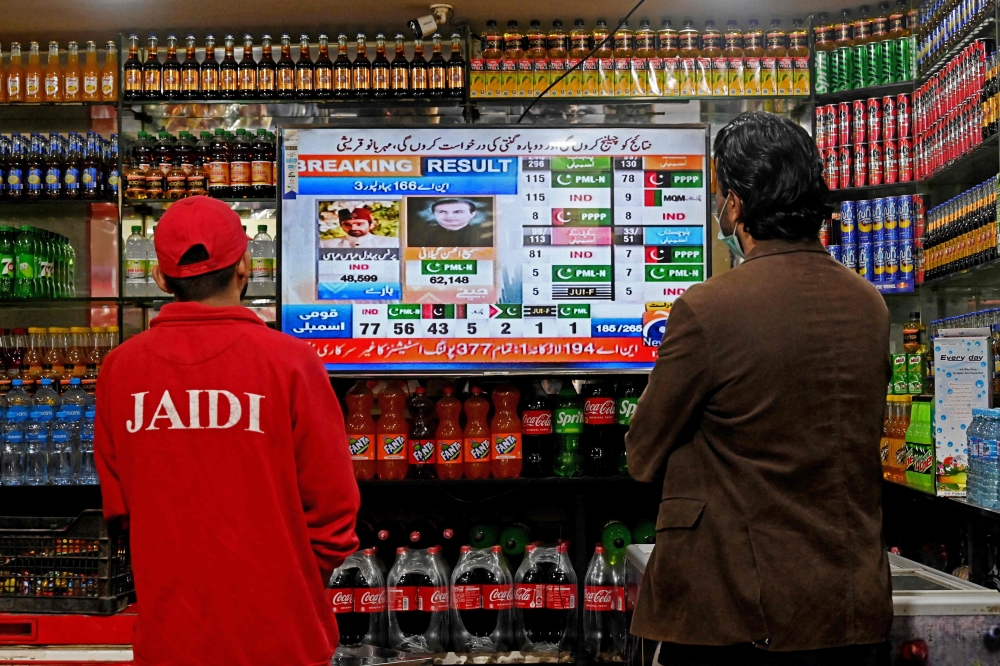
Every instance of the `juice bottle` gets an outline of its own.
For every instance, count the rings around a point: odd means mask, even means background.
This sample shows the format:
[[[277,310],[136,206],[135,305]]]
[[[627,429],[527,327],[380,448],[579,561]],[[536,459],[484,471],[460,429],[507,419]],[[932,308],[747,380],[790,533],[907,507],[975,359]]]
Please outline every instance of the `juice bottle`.
[[[118,102],[118,49],[113,42],[109,41],[104,47],[104,69],[101,70],[101,102]],[[96,55],[94,58],[94,65],[98,64]]]
[[[621,22],[612,39],[613,76],[614,96],[619,97],[627,97],[631,95],[633,86],[632,61],[634,54],[634,35],[628,27],[627,21]],[[641,96],[645,94],[644,89],[637,94]]]
[[[532,59],[527,52],[519,50],[520,55],[515,65],[516,69],[515,80],[515,91],[514,96],[524,98],[533,96],[534,87],[534,64]],[[507,40],[508,35],[505,33],[505,45]],[[519,43],[524,43],[522,38]],[[507,29],[509,34],[510,28]]]
[[[507,28],[503,36],[503,45],[504,49],[501,64],[501,97],[506,98],[516,97],[519,89],[518,80],[518,65],[524,54],[522,47],[522,36],[519,31],[517,21],[512,20],[507,23]]]
[[[693,20],[686,19],[682,30],[678,33],[679,43],[679,53],[678,72],[679,92],[680,96],[692,96],[696,94],[696,74],[697,60],[700,55],[698,32],[693,27]]]
[[[465,401],[464,410],[466,417],[466,425],[464,433],[464,478],[475,479],[490,478],[490,462],[492,446],[488,418],[490,404],[482,395],[482,391],[477,385],[471,388],[471,396]]]
[[[597,91],[597,79],[596,60],[589,59],[571,71],[566,78],[566,97],[595,96]],[[589,52],[589,35],[586,31],[583,19],[576,19],[570,35],[570,48],[567,60],[567,68],[571,69],[579,63]]]
[[[260,60],[257,64],[257,96],[262,99],[271,99],[275,97],[276,91],[276,64],[273,57],[272,37],[266,33],[262,36],[261,47],[261,56]]]
[[[503,39],[497,28],[496,20],[489,20],[483,35],[483,49],[481,54],[483,61],[484,74],[483,95],[487,98],[498,98],[502,96]]]
[[[208,184],[209,195],[218,198],[229,197],[230,187],[229,145],[223,129],[217,128],[211,142],[211,156],[208,166],[209,179]]]
[[[162,69],[162,81],[163,97],[168,100],[175,100],[183,98],[182,81],[182,66],[177,55],[177,38],[173,35],[168,35],[167,40],[167,53],[166,60]]]
[[[414,478],[434,478],[435,446],[434,403],[426,395],[426,390],[422,387],[418,387],[408,405],[411,421],[407,445],[409,468],[409,477]]]
[[[45,328],[28,327],[28,334],[27,347],[21,362],[22,368],[27,368],[27,373],[22,375],[22,379],[36,381],[41,378],[42,366],[45,353]]]
[[[392,94],[396,98],[408,97],[410,93],[410,68],[405,53],[405,37],[398,32],[395,36],[395,55],[390,64],[390,79]],[[485,80],[484,76],[479,77],[477,85],[480,93],[478,96],[485,96]],[[346,48],[343,56],[346,60]],[[338,63],[341,55],[338,55]]]
[[[678,69],[679,37],[677,31],[673,29],[670,19],[664,19],[658,34],[659,47],[658,54],[661,61],[660,88],[662,96],[677,96],[679,92]]]
[[[64,378],[60,381],[64,384],[63,389],[68,388],[70,378],[75,377],[82,378],[86,370],[87,359],[86,340],[89,333],[89,328],[83,327],[71,327],[69,339],[70,344],[64,355]]]
[[[376,469],[377,477],[382,480],[400,480],[406,478],[408,469],[407,453],[406,446],[409,428],[403,414],[407,395],[395,382],[389,381],[378,396],[380,415],[376,427]]]
[[[822,12],[817,15],[817,25],[813,28],[814,40],[815,64],[814,62],[816,80],[815,84],[817,94],[826,94],[832,91],[832,62],[835,46],[833,38],[833,26],[829,21],[829,16],[826,12]]]
[[[129,37],[129,49],[127,58],[123,65],[124,74],[123,97],[124,101],[139,101],[142,97],[142,64],[139,59],[138,52],[138,36],[132,33]]]
[[[150,101],[155,101],[162,98],[162,67],[158,57],[158,41],[155,35],[148,38],[147,51],[147,58],[142,67],[143,85],[143,99]]]
[[[245,34],[243,42],[243,53],[238,68],[239,75],[238,80],[239,96],[243,99],[254,99],[257,95],[257,64],[254,60],[253,55],[253,37],[249,34]]]
[[[373,480],[376,474],[376,425],[371,415],[374,401],[374,396],[363,380],[358,380],[352,388],[345,393],[345,401],[348,407],[348,413],[345,422],[345,430],[353,463],[355,478],[359,480]]]
[[[44,73],[44,100],[47,102],[64,102],[63,70],[60,65],[59,58],[59,47],[57,42],[51,40],[49,47],[46,67]]]
[[[10,62],[6,72],[6,97],[9,102],[21,102],[25,101],[25,70],[22,64],[21,48],[19,42],[12,42],[11,49]]]
[[[216,57],[214,36],[210,34],[205,37],[205,54],[200,69],[200,95],[202,99],[217,99],[219,96],[220,80],[220,68],[219,63]]]
[[[614,66],[613,51],[611,41],[607,39],[610,34],[605,19],[598,19],[592,35],[592,41],[595,48],[601,45],[596,51],[593,57],[595,59],[597,88],[596,95],[602,97],[609,97],[614,95]]]
[[[97,53],[96,44],[92,40],[86,43],[85,61],[81,71],[82,83],[82,101],[100,101],[102,98],[101,79],[101,73],[97,61]],[[117,83],[117,65],[115,62],[115,80]],[[117,97],[117,92],[115,92],[115,100]]]
[[[879,446],[883,477],[886,481],[890,478],[889,452],[889,433],[893,425],[893,420],[896,415],[895,409],[896,403],[896,396],[892,395],[887,395],[886,400],[883,422]]]
[[[782,57],[787,59],[786,34],[780,28],[780,19],[772,19],[770,28],[766,35],[766,48],[761,61],[761,95],[776,95],[779,85],[778,76],[778,62]],[[789,68],[787,72],[788,81],[786,85],[790,87],[791,71],[791,60],[788,61]]]
[[[633,81],[632,95],[637,96],[641,95],[652,96],[660,96],[660,91],[658,74],[661,68],[659,59],[656,50],[656,34],[652,29],[649,19],[640,19],[639,29],[635,33],[635,51],[632,63]]]
[[[744,71],[743,48],[743,33],[738,29],[736,20],[728,20],[724,40],[723,56],[727,59],[727,74],[726,87],[728,96],[744,96]]]
[[[63,78],[64,100],[68,102],[74,102],[81,101],[82,97],[81,82],[82,76],[82,72],[79,61],[78,43],[74,41],[69,41],[67,47],[67,62],[64,72]]]
[[[37,42],[29,42],[29,50],[28,63],[25,69],[25,87],[24,102],[43,102],[43,83],[44,73],[40,64],[39,45]]]
[[[352,64],[352,87],[354,95],[360,98],[366,98],[372,96],[372,74],[371,63],[367,56],[366,36],[362,33],[359,33],[356,38],[356,53],[355,58]]]
[[[463,434],[459,424],[459,418],[462,407],[461,402],[454,397],[454,388],[447,387],[443,390],[444,396],[438,400],[435,409],[438,419],[438,425],[435,433],[436,449],[436,473],[439,479],[458,479],[462,477],[463,469]]]
[[[905,484],[905,475],[907,464],[907,452],[905,438],[906,431],[909,426],[911,401],[911,397],[907,395],[895,396],[897,400],[896,411],[896,417],[889,431],[889,481],[901,484]]]
[[[253,155],[252,144],[244,128],[236,129],[236,136],[230,147],[230,160],[229,164],[230,176],[230,196],[237,198],[246,198],[250,196],[252,184],[252,167]]]
[[[494,408],[494,416],[491,422],[492,453],[491,470],[494,478],[512,478],[521,476],[522,466],[522,424],[516,410],[520,400],[520,392],[512,384],[502,384],[494,389],[492,393]]]
[[[727,96],[727,60],[723,54],[723,35],[716,29],[714,20],[706,20],[705,29],[701,37],[701,55],[698,61],[697,72],[699,83],[698,88],[698,95]],[[702,72],[704,72],[705,84],[701,83]]]
[[[429,93],[431,97],[442,97],[446,95],[447,91],[447,63],[444,59],[442,52],[442,39],[440,33],[435,33],[432,37],[432,56],[428,64],[429,80]]]
[[[187,35],[185,42],[185,58],[181,65],[181,91],[184,99],[198,99],[200,96],[200,65],[196,56],[196,40],[194,35]]]
[[[7,91],[6,72],[2,63],[2,48],[0,48],[0,103],[7,101]],[[2,174],[0,174],[0,183],[2,183]],[[2,187],[0,187],[0,194],[2,194]],[[2,376],[2,369],[0,369],[0,376]],[[0,363],[2,363],[2,358],[0,358]]]
[[[791,90],[783,94],[802,95],[808,95],[810,91],[810,66],[809,59],[810,53],[808,43],[808,31],[804,28],[802,19],[793,19],[792,30],[788,33],[789,45],[787,56],[792,60],[792,79]]]
[[[303,33],[300,37],[300,52],[298,60],[295,65],[295,81],[296,97],[302,99],[308,99],[313,97],[314,87],[314,64],[311,59],[309,37]],[[229,44],[231,36],[226,37],[226,59],[223,63],[223,69],[230,57],[230,49]],[[238,67],[233,59],[234,76]],[[223,75],[223,89],[225,92],[225,69]],[[370,88],[370,68],[368,68],[369,84],[366,88]],[[359,41],[359,52],[363,43]]]
[[[549,87],[549,64],[547,46],[547,37],[542,29],[538,20],[531,20],[527,34],[527,40],[528,48],[524,56],[531,61],[532,73],[532,87],[529,96],[539,96]]]
[[[566,97],[567,83],[568,76],[560,79],[567,68],[568,46],[569,39],[563,30],[563,24],[561,20],[553,20],[552,29],[548,34],[546,40],[549,83],[557,82],[549,92],[548,96],[560,98]]]
[[[759,22],[755,19],[749,19],[748,24],[748,30],[744,35],[744,91],[746,96],[758,96],[762,94],[762,72],[761,59],[764,54],[764,34],[759,28]]]

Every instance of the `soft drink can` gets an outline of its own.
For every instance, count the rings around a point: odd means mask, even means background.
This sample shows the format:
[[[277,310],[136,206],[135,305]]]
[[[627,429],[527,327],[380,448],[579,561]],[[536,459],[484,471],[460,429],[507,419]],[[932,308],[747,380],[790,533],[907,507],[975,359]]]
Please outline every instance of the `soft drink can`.
[[[834,104],[823,106],[824,113],[826,140],[826,147],[828,148],[837,146],[837,134],[836,130],[837,108]]]
[[[897,182],[898,170],[897,141],[888,139],[883,142],[883,182],[887,184],[893,184]]]
[[[884,197],[885,207],[883,222],[886,242],[898,241],[899,237],[898,220],[898,203],[896,197]]]
[[[819,235],[820,240],[823,246],[825,247],[829,245],[830,237],[830,222],[832,222],[828,219],[823,221],[820,228]]]
[[[872,243],[859,243],[857,253],[857,269],[859,274],[864,277],[870,282],[874,282],[873,249]]]
[[[853,146],[853,187],[864,187],[868,185],[867,150],[867,144],[857,144]]]
[[[893,70],[891,73],[890,82],[893,83],[912,80],[914,77],[910,37],[903,37],[893,41],[897,44],[893,54]]]
[[[885,73],[885,69],[883,59],[884,42],[879,41],[875,42],[870,42],[866,45],[867,49],[867,57],[869,61],[869,78],[864,87],[872,87],[888,82],[883,80],[887,78]]]
[[[852,270],[857,270],[857,248],[856,244],[847,244],[845,243],[841,245],[841,263],[846,267]]]
[[[866,105],[864,100],[853,100],[852,105],[851,125],[852,127],[852,139],[854,144],[866,143]]]
[[[842,263],[841,245],[827,245],[826,248],[830,255],[837,261]]]
[[[884,242],[885,238],[884,224],[885,208],[885,198],[877,198],[872,201],[872,239],[873,243]]]
[[[830,52],[816,51],[814,55],[815,83],[815,90],[816,94],[825,94],[831,92],[830,87],[831,82],[830,61]]]
[[[897,157],[898,161],[899,175],[898,182],[910,182],[913,178],[913,160],[912,139],[908,137],[901,137],[898,141]]]
[[[868,142],[868,184],[873,186],[882,184],[883,180],[883,151],[882,142]]]
[[[837,132],[839,145],[849,145],[851,133],[850,129],[851,113],[850,103],[846,102],[839,102],[837,108]]]
[[[856,204],[855,212],[856,216],[857,238],[859,244],[871,243],[873,216],[873,200],[858,200]]]
[[[896,96],[891,95],[882,97],[882,140],[896,139],[897,121]]]
[[[913,239],[913,231],[912,200],[910,195],[904,195],[896,197],[896,205],[898,237],[900,241]]]
[[[885,241],[885,282],[890,283],[895,283],[899,270],[899,241]]]
[[[898,242],[898,279],[902,282],[910,284],[914,283],[914,263],[913,242],[912,238],[908,239],[901,239]]]
[[[866,100],[867,130],[867,138],[869,143],[881,140],[882,116],[881,102],[880,98],[873,97]]]
[[[896,96],[896,109],[898,138],[911,138],[911,98],[909,93],[902,93]]]
[[[824,173],[827,183],[828,189],[833,190],[839,189],[839,177],[838,154],[837,148],[826,148],[823,154],[824,160]]]
[[[824,110],[822,106],[817,106],[815,112],[815,141],[817,148],[822,152],[827,146],[826,134],[825,115]]]
[[[872,243],[872,250],[873,256],[872,261],[873,271],[873,283],[884,283],[885,275],[885,243],[877,241]]]
[[[838,162],[839,184],[843,187],[850,187],[852,172],[852,148],[848,145],[843,145],[838,148]]]
[[[868,81],[874,80],[872,69],[868,57],[866,46],[862,44],[853,47],[851,51],[851,55],[853,62],[853,76],[851,85],[851,89],[859,89],[874,85]]]
[[[840,206],[840,243],[842,247],[852,246],[857,244],[857,205],[855,201],[841,201]]]

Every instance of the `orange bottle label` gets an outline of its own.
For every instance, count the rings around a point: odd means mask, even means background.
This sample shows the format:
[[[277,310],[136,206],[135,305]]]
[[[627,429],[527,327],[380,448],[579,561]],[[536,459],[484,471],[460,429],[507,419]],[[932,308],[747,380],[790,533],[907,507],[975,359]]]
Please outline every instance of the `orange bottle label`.
[[[375,90],[389,90],[389,70],[382,68],[377,68],[373,70],[372,79],[372,88]]]
[[[464,450],[465,462],[486,461],[490,461],[491,442],[489,437],[468,437],[464,439]]]
[[[275,84],[274,71],[267,69],[260,69],[258,75],[258,86],[259,90],[274,90]]]
[[[256,80],[256,69],[243,69],[240,73],[239,89],[245,91],[255,91],[257,87]]]
[[[144,89],[147,91],[161,91],[161,72],[158,70],[149,70],[144,73]],[[97,80],[94,76],[93,91],[97,91]],[[85,79],[85,90],[87,90],[89,85]]]
[[[459,464],[463,462],[462,440],[457,439],[436,440],[437,456],[435,461],[439,464]]]
[[[165,91],[177,91],[181,90],[180,72],[174,69],[165,70],[163,74],[163,87]]]
[[[189,69],[187,70],[183,70],[181,76],[181,85],[183,91],[197,91],[199,87],[198,78],[198,70]]]
[[[237,162],[235,161],[230,163],[230,184],[238,186],[249,186],[251,183],[251,162]]]
[[[320,68],[315,70],[315,86],[317,90],[328,90],[332,89],[332,71],[328,68]]]
[[[296,71],[296,89],[303,91],[309,91],[313,90],[313,71],[310,69],[300,69]]]
[[[7,78],[8,97],[15,98],[21,94],[20,87],[21,78],[17,76]]]
[[[375,438],[375,434],[349,434],[348,439],[349,449],[352,459],[358,461],[370,461],[375,460],[375,448],[374,444]]]
[[[406,433],[384,433],[378,435],[378,439],[377,460],[404,460],[407,458],[406,451],[406,445],[407,437]]]
[[[272,177],[271,174],[271,162],[262,161],[256,161],[251,163],[251,172],[252,184],[257,185],[270,185]]]
[[[219,81],[217,72],[213,70],[202,70],[201,75],[201,87],[203,92],[217,92]]]
[[[513,460],[522,458],[522,433],[494,433],[492,437],[493,443],[493,459],[498,460]]]
[[[209,162],[209,184],[217,186],[228,186],[230,182],[230,166],[228,162]]]

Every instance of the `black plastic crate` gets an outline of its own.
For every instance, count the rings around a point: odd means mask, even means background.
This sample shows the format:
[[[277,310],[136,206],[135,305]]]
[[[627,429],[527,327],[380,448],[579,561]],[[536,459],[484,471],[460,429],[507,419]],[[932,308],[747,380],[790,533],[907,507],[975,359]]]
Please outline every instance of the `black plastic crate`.
[[[18,517],[0,516],[0,612],[114,614],[124,609],[134,588],[130,558],[128,533],[116,525],[110,526],[105,522],[101,510],[86,510],[76,517]]]

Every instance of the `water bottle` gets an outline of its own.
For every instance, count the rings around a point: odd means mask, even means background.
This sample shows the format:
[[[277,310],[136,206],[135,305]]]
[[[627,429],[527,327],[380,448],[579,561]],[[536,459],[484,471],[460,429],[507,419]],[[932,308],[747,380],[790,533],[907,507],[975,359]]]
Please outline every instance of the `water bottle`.
[[[45,485],[49,482],[48,471],[48,423],[45,421],[43,411],[31,410],[25,429],[26,455],[26,485]]]
[[[1000,507],[1000,497],[997,492],[1000,488],[1000,470],[997,465],[1000,460],[1000,447],[997,442],[1000,437],[1000,410],[984,410],[980,449],[981,479],[981,484],[978,492],[981,498],[980,505],[992,509]]]
[[[70,485],[75,483],[73,464],[75,437],[75,426],[64,411],[58,411],[55,416],[55,420],[51,427],[50,433],[51,449],[49,475],[51,483],[58,485]]]
[[[26,450],[24,438],[24,427],[28,412],[16,411],[13,417],[9,416],[2,428],[2,448],[0,448],[0,485],[9,486],[21,485],[25,484],[26,458]]]
[[[91,405],[85,413],[83,422],[80,424],[78,437],[80,457],[77,476],[77,483],[84,485],[94,485],[99,483],[94,460],[94,430],[95,408]]]
[[[145,239],[141,234],[141,226],[131,226],[131,235],[126,239],[125,250],[126,275],[125,280],[125,296],[134,297],[141,297],[146,295],[147,288],[148,268],[147,243]]]
[[[23,421],[27,419],[30,412],[33,406],[33,399],[23,390],[23,380],[15,378],[12,382],[12,387],[7,396],[7,416],[8,420],[19,418]]]
[[[146,248],[147,264],[146,273],[147,271],[146,290],[145,296],[163,298],[168,296],[158,288],[153,277],[153,267],[158,264],[158,260],[155,249],[154,240],[154,235],[152,232],[149,237],[145,240]]]
[[[251,244],[251,262],[250,295],[257,296],[274,295],[274,246],[272,238],[266,233],[267,225],[258,225],[258,231]]]
[[[33,401],[33,411],[38,411],[44,415],[47,421],[51,421],[55,416],[55,414],[61,402],[58,393],[52,388],[52,380],[49,378],[42,378],[39,383],[40,384],[35,393]]]
[[[87,407],[92,404],[91,396],[83,390],[80,378],[75,377],[70,379],[70,387],[61,397],[61,411],[65,412],[68,419],[76,423],[82,419]]]
[[[981,505],[982,499],[981,492],[983,471],[982,467],[981,454],[983,414],[984,410],[975,407],[972,411],[972,420],[966,431],[969,464],[967,476],[967,496],[970,502]]]

